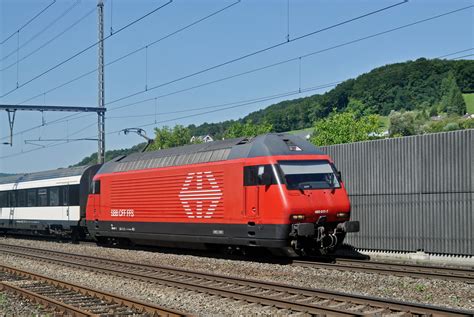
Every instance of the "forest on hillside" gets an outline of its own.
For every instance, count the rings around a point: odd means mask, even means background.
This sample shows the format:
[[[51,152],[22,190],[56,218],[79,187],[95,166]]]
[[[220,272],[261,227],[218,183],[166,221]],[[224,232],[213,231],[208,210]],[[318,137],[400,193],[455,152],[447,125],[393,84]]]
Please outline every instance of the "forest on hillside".
[[[285,101],[272,105],[266,108],[252,113],[236,121],[243,122],[250,121],[255,124],[266,122],[272,124],[274,132],[280,132],[310,128],[316,120],[326,117],[335,109],[343,111],[352,104],[357,107],[362,107],[365,113],[386,116],[393,110],[430,110],[432,115],[438,111],[434,109],[442,100],[442,83],[449,73],[453,74],[460,91],[464,93],[474,93],[474,60],[459,60],[455,61],[435,59],[431,60],[421,58],[417,60],[383,66],[361,75],[356,78],[344,81],[331,90],[323,94]],[[222,136],[225,132],[235,121],[231,120],[218,123],[205,123],[198,126],[190,125],[191,135],[202,135],[209,134],[218,138]]]
[[[361,75],[354,79],[349,79],[339,84],[333,89],[325,93],[281,102],[249,114],[237,120],[232,120],[216,123],[206,123],[182,127],[154,129],[158,139],[162,139],[165,147],[187,144],[190,136],[210,135],[215,139],[234,137],[241,133],[283,132],[311,128],[315,125],[330,127],[341,120],[353,120],[355,126],[358,121],[364,121],[365,117],[361,120],[360,116],[388,116],[392,123],[398,123],[390,135],[399,136],[444,131],[462,128],[471,128],[472,119],[467,124],[457,119],[466,112],[466,105],[461,94],[474,93],[474,60],[446,60],[421,58],[415,61],[410,61],[383,66]],[[106,160],[118,156],[141,150],[145,144],[139,144],[129,149],[107,151]],[[80,161],[77,165],[95,163],[96,153]],[[443,113],[444,117],[436,122],[429,122],[429,118]],[[160,148],[162,143],[151,147],[151,149]],[[349,116],[338,116],[346,112],[351,112]],[[368,130],[377,126],[375,120]],[[323,140],[330,141],[326,136]],[[355,114],[356,118],[349,118]],[[314,142],[318,144],[324,141]]]

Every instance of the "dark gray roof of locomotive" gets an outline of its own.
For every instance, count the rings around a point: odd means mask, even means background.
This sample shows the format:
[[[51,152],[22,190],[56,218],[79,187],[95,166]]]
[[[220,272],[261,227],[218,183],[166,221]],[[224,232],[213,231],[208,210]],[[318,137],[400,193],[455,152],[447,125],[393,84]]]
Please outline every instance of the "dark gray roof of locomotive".
[[[150,152],[138,153],[118,157],[104,164],[100,169],[98,174],[153,168],[183,165],[243,158],[248,158],[264,156],[285,155],[324,154],[312,144],[301,138],[290,134],[272,133],[255,137],[250,139],[244,138],[231,139],[206,143],[189,145]],[[293,144],[301,148],[301,151],[291,151],[288,144]]]
[[[78,167],[66,168],[62,168],[54,170],[45,171],[33,173],[19,174],[2,177],[0,177],[0,184],[5,184],[23,182],[58,178],[82,175],[85,170],[91,166],[80,166]]]

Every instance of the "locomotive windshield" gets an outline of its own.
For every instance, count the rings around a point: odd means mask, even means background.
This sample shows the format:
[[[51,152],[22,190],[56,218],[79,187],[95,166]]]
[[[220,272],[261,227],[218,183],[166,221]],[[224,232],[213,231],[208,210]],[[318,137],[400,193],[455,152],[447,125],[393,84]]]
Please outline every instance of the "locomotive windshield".
[[[331,164],[327,161],[323,160],[301,160],[299,161],[279,161],[280,167],[284,175],[288,189],[293,190],[297,189],[301,190],[308,189],[325,189],[340,188],[340,183]]]

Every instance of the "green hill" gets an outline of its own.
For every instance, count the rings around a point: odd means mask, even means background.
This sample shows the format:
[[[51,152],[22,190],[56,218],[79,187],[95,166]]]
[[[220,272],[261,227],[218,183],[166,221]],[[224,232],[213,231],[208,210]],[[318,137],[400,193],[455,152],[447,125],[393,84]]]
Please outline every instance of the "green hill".
[[[315,120],[325,117],[334,109],[343,110],[350,106],[361,104],[367,113],[373,113],[385,116],[389,114],[391,110],[413,110],[427,109],[441,101],[441,83],[448,73],[452,72],[462,93],[474,93],[474,60],[459,60],[453,61],[436,59],[432,60],[421,58],[417,60],[383,66],[361,75],[356,78],[344,81],[331,90],[323,94],[285,101],[273,105],[245,116],[240,121],[245,122],[250,120],[254,123],[268,122],[273,124],[275,132],[280,132],[310,128]],[[234,121],[227,121],[219,123],[206,123],[198,126],[190,125],[192,135],[199,135],[210,134],[214,136],[221,137],[223,133]],[[351,100],[355,101],[350,105]]]
[[[267,122],[273,125],[274,132],[281,132],[306,129],[311,128],[316,120],[326,117],[334,109],[341,111],[348,109],[359,111],[368,114],[378,114],[385,117],[393,110],[420,110],[429,111],[430,115],[435,114],[442,98],[442,81],[452,72],[457,85],[464,96],[465,101],[472,114],[474,105],[474,60],[430,60],[422,58],[417,60],[383,66],[361,75],[354,79],[348,79],[326,93],[281,102],[252,113],[238,120],[232,120],[216,123],[206,123],[188,126],[192,135],[203,135],[210,134],[216,139],[220,139],[228,128],[237,121],[244,122],[250,121],[255,124]],[[107,152],[107,158],[140,150],[141,146],[136,146],[131,149],[125,149]],[[94,154],[80,162],[85,163],[94,161]]]

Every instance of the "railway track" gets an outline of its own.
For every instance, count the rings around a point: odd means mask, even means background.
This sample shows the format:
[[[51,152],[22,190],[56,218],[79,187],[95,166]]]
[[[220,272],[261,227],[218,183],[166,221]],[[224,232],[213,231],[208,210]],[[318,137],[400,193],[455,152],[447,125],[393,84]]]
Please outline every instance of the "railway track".
[[[459,281],[467,283],[474,284],[474,270],[467,268],[456,268],[408,264],[392,263],[388,262],[366,261],[357,260],[337,259],[335,263],[325,263],[308,260],[293,260],[292,265],[327,269],[331,269],[349,271],[355,271],[367,273],[374,273],[401,276],[406,276],[418,278],[427,278],[448,280],[455,281]]]
[[[410,303],[330,291],[299,287],[276,283],[224,276],[206,273],[201,273],[163,266],[146,265],[97,257],[85,256],[63,252],[0,244],[0,252],[34,260],[40,261],[128,278],[207,294],[211,296],[230,298],[240,301],[244,304],[255,304],[271,306],[290,312],[301,312],[308,315],[343,316],[354,316],[392,314],[398,316],[472,316],[472,312],[441,307],[437,307],[414,303]]]
[[[12,293],[28,299],[34,303],[39,304],[45,312],[55,315],[78,316],[113,316],[117,315],[124,316],[186,316],[176,311],[130,299],[104,292],[87,288],[77,285],[54,279],[8,266],[0,265],[0,290]]]

